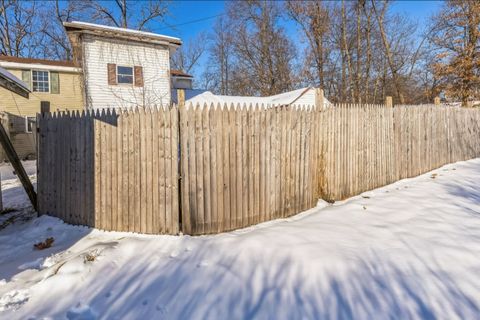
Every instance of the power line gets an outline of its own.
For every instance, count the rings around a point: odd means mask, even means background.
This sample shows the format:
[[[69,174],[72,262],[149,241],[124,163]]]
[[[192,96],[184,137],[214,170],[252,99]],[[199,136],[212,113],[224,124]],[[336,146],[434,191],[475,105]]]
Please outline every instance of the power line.
[[[186,25],[200,22],[208,20],[224,15],[226,13],[223,13],[212,16],[203,18],[202,18],[178,24],[172,25],[168,25],[167,27],[157,28],[156,27],[155,31],[159,31],[167,29],[172,29],[176,27]]]

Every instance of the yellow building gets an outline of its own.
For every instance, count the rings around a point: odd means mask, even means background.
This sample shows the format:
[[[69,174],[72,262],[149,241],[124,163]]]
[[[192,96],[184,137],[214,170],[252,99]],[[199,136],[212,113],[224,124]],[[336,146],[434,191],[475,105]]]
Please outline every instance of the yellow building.
[[[36,114],[42,111],[42,105],[44,111],[71,110],[83,110],[84,104],[82,89],[81,69],[74,66],[72,61],[56,61],[5,56],[0,56],[0,66],[22,80],[32,90],[27,99],[4,88],[0,87],[0,112],[8,115],[8,130],[13,144],[20,158],[35,157],[35,124]]]

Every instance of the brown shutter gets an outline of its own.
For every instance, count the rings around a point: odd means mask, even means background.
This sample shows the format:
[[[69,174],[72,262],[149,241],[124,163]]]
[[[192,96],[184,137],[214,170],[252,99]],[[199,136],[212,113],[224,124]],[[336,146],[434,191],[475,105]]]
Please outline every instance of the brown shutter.
[[[116,66],[116,64],[113,64],[109,63],[108,65],[107,63],[108,75],[108,84],[111,85],[116,85],[117,83]]]
[[[143,78],[143,68],[140,66],[134,66],[134,82],[135,86],[139,87],[143,87],[144,83]]]

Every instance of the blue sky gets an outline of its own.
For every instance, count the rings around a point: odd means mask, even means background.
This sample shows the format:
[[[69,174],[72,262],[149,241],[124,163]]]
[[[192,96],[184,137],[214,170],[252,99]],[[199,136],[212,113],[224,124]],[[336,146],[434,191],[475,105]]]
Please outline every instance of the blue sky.
[[[224,13],[225,5],[225,1],[177,1],[172,2],[170,9],[171,13],[165,24],[161,25],[155,26],[152,31],[180,37],[186,41],[193,37],[200,32],[209,30],[215,21],[215,18],[210,18]],[[395,12],[406,14],[414,21],[417,21],[422,27],[429,16],[438,10],[443,1],[397,1],[392,3],[392,10]],[[201,20],[203,21],[192,22],[196,20]]]
[[[217,16],[224,13],[225,5],[226,1],[181,1],[177,0],[172,2],[170,9],[170,16],[166,19],[166,23],[153,26],[152,31],[181,38],[184,42],[188,42],[201,32],[209,32],[214,23]],[[433,14],[436,13],[442,4],[442,1],[397,1],[392,3],[392,10],[397,13],[406,14],[410,19],[418,24],[418,33],[422,31],[428,22],[429,17]],[[294,37],[298,31],[293,23],[287,23],[285,27],[290,36]],[[204,64],[207,57],[204,57],[199,63]],[[202,71],[201,67],[196,71],[197,75]]]

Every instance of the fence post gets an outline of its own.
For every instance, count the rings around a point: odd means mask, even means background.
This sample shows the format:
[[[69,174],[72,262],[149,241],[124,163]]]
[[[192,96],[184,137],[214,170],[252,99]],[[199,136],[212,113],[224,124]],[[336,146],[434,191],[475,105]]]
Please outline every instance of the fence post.
[[[319,88],[315,88],[315,107],[318,108],[323,109],[325,108],[324,103],[324,93],[323,89]]]
[[[40,104],[40,109],[42,114],[48,112],[50,112],[50,102],[48,101],[41,101]]]
[[[385,101],[385,102],[386,107],[390,107],[389,108],[393,107],[393,100],[391,96],[386,96]]]
[[[185,106],[185,90],[183,89],[177,89],[177,103],[179,108]]]
[[[183,221],[182,217],[183,213],[182,206],[183,201],[182,198],[182,169],[184,165],[182,158],[183,158],[182,151],[182,144],[185,143],[182,139],[182,122],[183,121],[182,116],[184,115],[185,107],[185,89],[177,89],[177,111],[178,117],[177,115],[178,127],[178,143],[177,148],[179,157],[177,174],[178,192],[178,221],[179,233],[183,233],[184,230],[183,225]]]
[[[440,97],[435,97],[434,100],[434,105],[439,106],[440,106]]]

